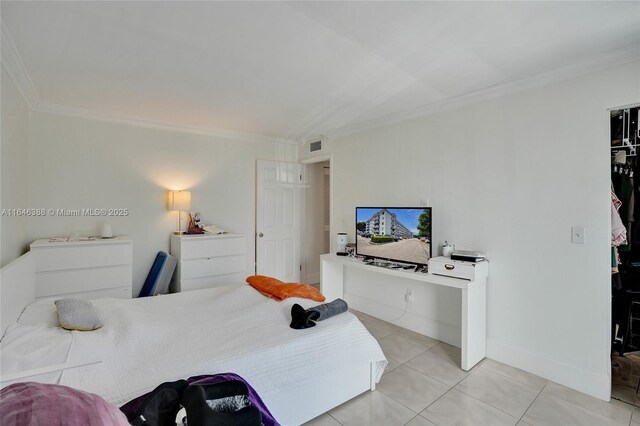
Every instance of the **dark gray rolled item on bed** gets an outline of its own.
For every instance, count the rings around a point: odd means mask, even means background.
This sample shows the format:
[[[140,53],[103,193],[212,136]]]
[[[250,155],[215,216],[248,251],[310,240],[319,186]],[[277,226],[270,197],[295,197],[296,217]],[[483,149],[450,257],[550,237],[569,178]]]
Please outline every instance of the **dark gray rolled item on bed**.
[[[320,313],[317,321],[321,321],[331,317],[345,312],[348,310],[348,306],[346,302],[342,299],[339,298],[329,303],[322,304],[308,309],[308,311],[316,312]]]
[[[291,309],[291,314],[292,320],[289,327],[296,329],[304,329],[314,327],[317,321],[320,321],[345,312],[348,310],[348,305],[343,299],[337,299],[332,302],[316,306],[305,310],[301,305],[294,304]]]

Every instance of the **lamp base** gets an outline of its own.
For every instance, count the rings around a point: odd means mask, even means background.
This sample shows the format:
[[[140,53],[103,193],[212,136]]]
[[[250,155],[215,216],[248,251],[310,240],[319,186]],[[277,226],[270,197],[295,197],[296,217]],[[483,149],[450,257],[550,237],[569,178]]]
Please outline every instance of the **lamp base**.
[[[187,233],[184,231],[175,231],[174,230],[173,235],[184,235]]]

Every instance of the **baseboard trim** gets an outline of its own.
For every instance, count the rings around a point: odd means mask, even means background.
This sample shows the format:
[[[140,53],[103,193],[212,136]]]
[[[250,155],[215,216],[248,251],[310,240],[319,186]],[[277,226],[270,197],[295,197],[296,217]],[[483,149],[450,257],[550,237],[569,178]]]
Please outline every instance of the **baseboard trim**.
[[[611,376],[606,374],[598,374],[547,356],[543,354],[508,345],[491,339],[487,339],[487,357],[499,362],[521,369],[546,379],[606,401],[610,401],[611,391]]]
[[[449,344],[456,347],[460,347],[461,335],[461,327],[438,321],[408,312],[398,319],[403,314],[403,310],[390,307],[385,305],[356,295],[345,293],[344,298],[351,308],[406,329],[432,338]]]

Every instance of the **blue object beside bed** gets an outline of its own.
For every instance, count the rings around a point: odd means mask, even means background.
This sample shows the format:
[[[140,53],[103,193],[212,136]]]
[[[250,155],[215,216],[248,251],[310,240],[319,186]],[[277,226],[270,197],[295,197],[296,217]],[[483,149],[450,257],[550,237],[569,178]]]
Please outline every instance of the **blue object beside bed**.
[[[169,285],[177,264],[177,259],[163,251],[160,251],[157,255],[138,297],[143,297],[152,296],[160,294],[167,294],[169,291]]]

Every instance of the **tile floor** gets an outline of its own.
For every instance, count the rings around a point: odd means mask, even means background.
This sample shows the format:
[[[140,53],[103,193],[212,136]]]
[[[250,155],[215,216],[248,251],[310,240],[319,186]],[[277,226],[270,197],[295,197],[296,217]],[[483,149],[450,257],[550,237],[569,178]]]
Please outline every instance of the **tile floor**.
[[[612,397],[614,398],[640,407],[640,352],[632,352],[624,355],[625,356],[612,355]]]
[[[407,330],[357,311],[353,311],[378,341],[390,363],[375,391],[365,393],[308,422],[307,426],[321,426],[380,425],[384,426],[461,425],[479,426],[490,425],[549,425],[566,426],[571,425],[600,426],[611,425],[640,426],[640,408],[615,400],[610,403],[605,402],[492,360],[485,360],[469,372],[459,369],[460,353],[459,349]]]

